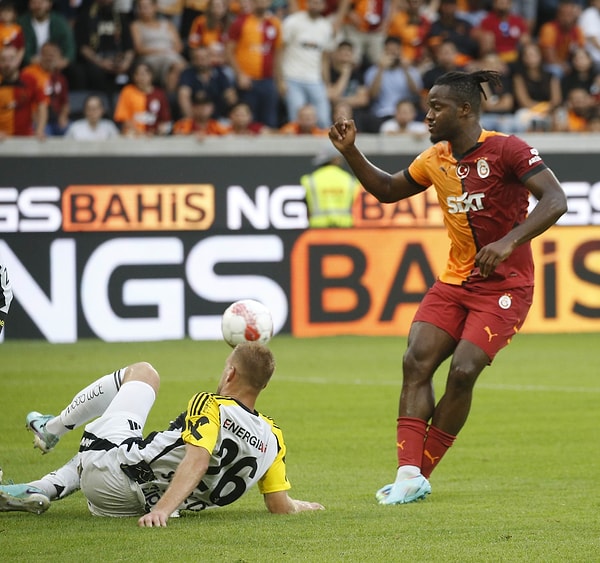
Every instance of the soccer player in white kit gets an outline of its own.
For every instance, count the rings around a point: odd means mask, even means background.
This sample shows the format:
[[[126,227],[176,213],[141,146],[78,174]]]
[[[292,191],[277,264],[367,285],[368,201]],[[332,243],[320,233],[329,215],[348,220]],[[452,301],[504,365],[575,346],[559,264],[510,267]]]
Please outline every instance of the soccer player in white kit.
[[[258,343],[241,343],[228,356],[216,393],[198,393],[190,399],[187,409],[164,431],[153,432],[143,439],[143,428],[159,388],[159,375],[149,363],[140,362],[100,378],[78,393],[58,417],[32,412],[27,417],[28,426],[35,433],[35,444],[45,452],[53,448],[61,435],[95,418],[85,426],[78,454],[62,467],[35,481],[25,484],[0,486],[0,511],[18,510],[40,513],[47,509],[51,500],[60,499],[81,488],[92,515],[117,517],[138,516],[140,527],[165,526],[168,518],[182,510],[200,510],[228,505],[238,499],[256,483],[271,513],[290,513],[323,508],[320,504],[292,499],[287,492],[291,486],[286,476],[285,461],[286,448],[281,431],[271,419],[254,410],[257,397],[267,384],[275,368],[274,356],[267,347]]]

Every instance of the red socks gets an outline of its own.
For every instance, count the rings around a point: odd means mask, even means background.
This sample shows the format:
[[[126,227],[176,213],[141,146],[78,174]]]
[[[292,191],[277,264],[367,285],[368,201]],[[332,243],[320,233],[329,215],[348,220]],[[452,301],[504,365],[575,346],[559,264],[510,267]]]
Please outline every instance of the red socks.
[[[434,469],[447,451],[455,441],[456,436],[445,432],[433,426],[429,426],[427,436],[425,440],[422,460],[420,465],[421,469],[421,474],[428,479]]]
[[[423,455],[424,443],[427,431],[427,422],[421,419],[409,417],[399,417],[397,420],[397,443],[398,467],[409,465],[420,467]]]
[[[447,433],[433,426],[428,427],[427,422],[421,419],[409,417],[398,417],[397,422],[397,444],[398,466],[412,465],[421,468],[421,474],[427,479],[448,449],[454,443],[456,436]]]

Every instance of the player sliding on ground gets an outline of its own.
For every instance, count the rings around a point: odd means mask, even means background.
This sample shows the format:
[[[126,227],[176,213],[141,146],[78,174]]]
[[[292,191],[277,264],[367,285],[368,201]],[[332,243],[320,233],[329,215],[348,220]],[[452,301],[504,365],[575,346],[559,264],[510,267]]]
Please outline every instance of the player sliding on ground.
[[[534,278],[530,240],[552,226],[567,210],[566,197],[555,175],[549,170],[536,150],[518,138],[482,129],[479,121],[483,91],[481,84],[490,81],[499,82],[500,74],[484,70],[471,73],[450,72],[438,78],[428,94],[428,110],[425,119],[433,146],[423,152],[404,170],[390,174],[371,164],[355,145],[356,129],[354,121],[337,121],[330,130],[330,139],[346,160],[364,188],[382,202],[393,203],[422,192],[431,187],[435,189],[451,243],[447,266],[425,296],[413,320],[403,361],[403,379],[397,423],[397,444],[398,466],[395,481],[377,491],[376,497],[381,504],[402,504],[421,499],[431,492],[429,476],[453,442],[468,417],[475,383],[479,375],[522,326],[532,302]],[[433,384],[434,371],[450,356],[451,361],[444,393],[436,405]],[[529,192],[537,198],[538,203],[528,216]]]
[[[291,499],[287,492],[291,488],[286,476],[285,459],[286,449],[281,430],[272,421],[255,410],[255,402],[269,381],[275,367],[273,355],[267,347],[258,343],[242,343],[235,347],[227,359],[216,393],[199,393],[192,397],[186,410],[164,431],[154,432],[143,438],[143,429],[159,388],[159,375],[149,363],[140,362],[100,378],[78,393],[57,417],[34,412],[27,415],[27,424],[35,435],[35,443],[44,453],[54,448],[62,435],[94,419],[85,426],[78,454],[62,467],[31,483],[0,486],[0,511],[44,512],[53,500],[61,499],[80,489],[86,497],[90,511],[93,515],[118,517],[139,516],[138,525],[144,527],[165,526],[170,516],[181,510],[200,510],[228,505],[240,498],[251,487],[257,483],[268,511],[281,514],[323,509],[319,503]]]

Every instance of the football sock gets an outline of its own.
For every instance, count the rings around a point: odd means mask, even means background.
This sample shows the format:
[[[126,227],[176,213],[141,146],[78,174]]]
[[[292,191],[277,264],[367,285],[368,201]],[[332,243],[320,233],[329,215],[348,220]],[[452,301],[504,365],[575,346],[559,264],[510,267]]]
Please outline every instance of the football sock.
[[[424,442],[427,429],[427,422],[421,419],[409,417],[399,417],[397,420],[397,444],[398,466],[413,466],[420,467],[423,454]]]
[[[38,480],[29,482],[28,484],[42,490],[47,497],[51,500],[56,500],[61,499],[80,489],[79,480],[79,475],[77,470],[78,460],[78,456],[76,455],[62,467],[46,475]]]
[[[428,478],[446,452],[454,443],[456,436],[445,432],[434,426],[430,426],[425,440],[423,454],[421,464],[421,472],[424,477]]]
[[[67,432],[84,424],[90,420],[102,415],[120,389],[126,367],[98,379],[77,393],[69,404],[59,415],[48,421],[45,429],[56,436],[61,436]]]

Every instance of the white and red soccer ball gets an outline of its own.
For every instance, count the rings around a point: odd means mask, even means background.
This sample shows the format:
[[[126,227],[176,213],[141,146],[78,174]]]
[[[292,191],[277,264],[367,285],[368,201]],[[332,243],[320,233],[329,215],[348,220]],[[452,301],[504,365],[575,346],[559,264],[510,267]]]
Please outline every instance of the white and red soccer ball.
[[[233,347],[240,343],[256,341],[265,344],[270,340],[273,334],[273,323],[271,314],[268,308],[258,301],[250,299],[244,299],[232,303],[223,313],[221,325],[223,338],[229,345]]]

